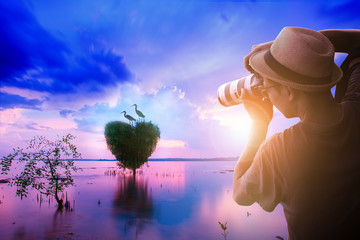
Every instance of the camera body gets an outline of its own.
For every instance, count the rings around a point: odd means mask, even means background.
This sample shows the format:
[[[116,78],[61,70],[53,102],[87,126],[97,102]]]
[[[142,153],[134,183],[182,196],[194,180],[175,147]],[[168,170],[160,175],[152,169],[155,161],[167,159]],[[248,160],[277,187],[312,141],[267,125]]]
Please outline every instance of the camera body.
[[[223,106],[227,107],[235,105],[240,104],[243,102],[240,98],[241,93],[241,89],[244,89],[249,95],[258,97],[262,97],[261,94],[260,90],[263,83],[263,79],[259,79],[253,74],[241,78],[221,85],[218,89],[217,95],[219,101]]]

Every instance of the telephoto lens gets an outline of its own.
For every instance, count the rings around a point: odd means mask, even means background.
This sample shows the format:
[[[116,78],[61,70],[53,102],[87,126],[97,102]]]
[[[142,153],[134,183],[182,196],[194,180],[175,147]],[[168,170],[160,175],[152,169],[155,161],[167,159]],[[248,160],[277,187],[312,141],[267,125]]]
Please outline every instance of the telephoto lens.
[[[242,102],[240,98],[241,93],[241,89],[245,89],[246,92],[252,96],[260,96],[258,88],[263,84],[261,80],[257,78],[253,74],[242,78],[226,83],[222,85],[218,88],[217,96],[219,101],[223,106],[227,107],[239,104],[243,103]]]

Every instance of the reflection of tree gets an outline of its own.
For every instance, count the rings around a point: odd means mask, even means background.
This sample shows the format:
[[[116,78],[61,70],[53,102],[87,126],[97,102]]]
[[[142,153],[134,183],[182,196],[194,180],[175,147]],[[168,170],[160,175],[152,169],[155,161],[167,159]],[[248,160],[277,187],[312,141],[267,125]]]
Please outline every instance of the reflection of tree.
[[[154,214],[152,194],[151,191],[148,191],[147,181],[145,181],[141,178],[137,178],[124,176],[121,180],[119,188],[115,196],[114,201],[114,210],[116,217],[120,219],[125,221],[125,225],[124,232],[128,232],[129,228],[135,227],[136,235],[144,229],[146,223],[151,222]]]
[[[28,223],[23,223],[19,224],[16,222],[12,223],[17,227],[14,230],[13,236],[11,239],[15,240],[36,239],[75,239],[72,237],[76,234],[73,232],[71,232],[72,228],[72,221],[74,216],[72,212],[66,211],[62,211],[58,209],[54,214],[52,218],[46,217],[45,223],[34,225],[28,225]]]
[[[68,239],[68,236],[71,240],[71,236],[75,234],[69,230],[71,230],[73,215],[71,212],[67,211],[62,212],[64,211],[57,210],[54,214],[53,218],[52,225],[45,228],[44,235],[45,235],[45,239],[58,239],[63,238]],[[68,226],[66,231],[65,233],[64,226],[64,225]]]

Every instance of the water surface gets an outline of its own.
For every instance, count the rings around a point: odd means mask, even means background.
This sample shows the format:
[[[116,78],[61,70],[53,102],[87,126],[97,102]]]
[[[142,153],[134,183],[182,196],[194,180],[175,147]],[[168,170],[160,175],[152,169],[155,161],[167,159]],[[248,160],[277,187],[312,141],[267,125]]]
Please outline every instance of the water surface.
[[[0,184],[0,239],[224,239],[218,221],[227,222],[228,232],[227,239],[277,239],[276,236],[287,237],[287,229],[282,207],[278,206],[272,213],[265,212],[256,203],[249,207],[239,206],[232,200],[232,170],[235,165],[235,161],[152,161],[138,171],[135,180],[130,172],[119,171],[114,161],[80,161],[75,163],[84,170],[74,175],[76,186],[67,189],[67,196],[70,201],[73,212],[56,211],[56,201],[44,198],[40,199],[35,192],[31,192],[27,198],[22,200],[15,196],[15,188],[11,188],[6,184]]]

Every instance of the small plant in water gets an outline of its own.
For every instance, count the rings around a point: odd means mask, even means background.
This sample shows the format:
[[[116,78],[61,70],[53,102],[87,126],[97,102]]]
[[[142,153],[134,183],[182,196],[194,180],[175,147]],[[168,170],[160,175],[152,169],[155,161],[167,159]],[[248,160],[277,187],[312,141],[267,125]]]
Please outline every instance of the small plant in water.
[[[225,237],[223,238],[226,240],[227,238],[226,239],[228,232],[226,232],[227,228],[227,222],[224,223],[224,224],[219,221],[218,223],[219,223],[223,231],[224,232],[220,234]]]
[[[9,181],[11,186],[15,185],[17,188],[16,195],[21,197],[27,197],[28,193],[28,188],[30,187],[47,196],[54,196],[54,197],[58,204],[58,208],[61,209],[64,207],[64,200],[59,198],[59,194],[63,192],[69,185],[74,185],[74,181],[72,177],[72,172],[76,172],[79,168],[75,166],[73,159],[82,158],[76,147],[76,146],[70,142],[75,138],[73,135],[69,134],[56,141],[51,141],[42,136],[37,136],[30,140],[26,149],[19,148],[14,148],[14,153],[7,156],[2,157],[0,162],[1,174],[7,174],[14,160],[18,160],[17,163],[21,165],[22,171]],[[65,208],[70,207],[67,200],[65,204]]]

